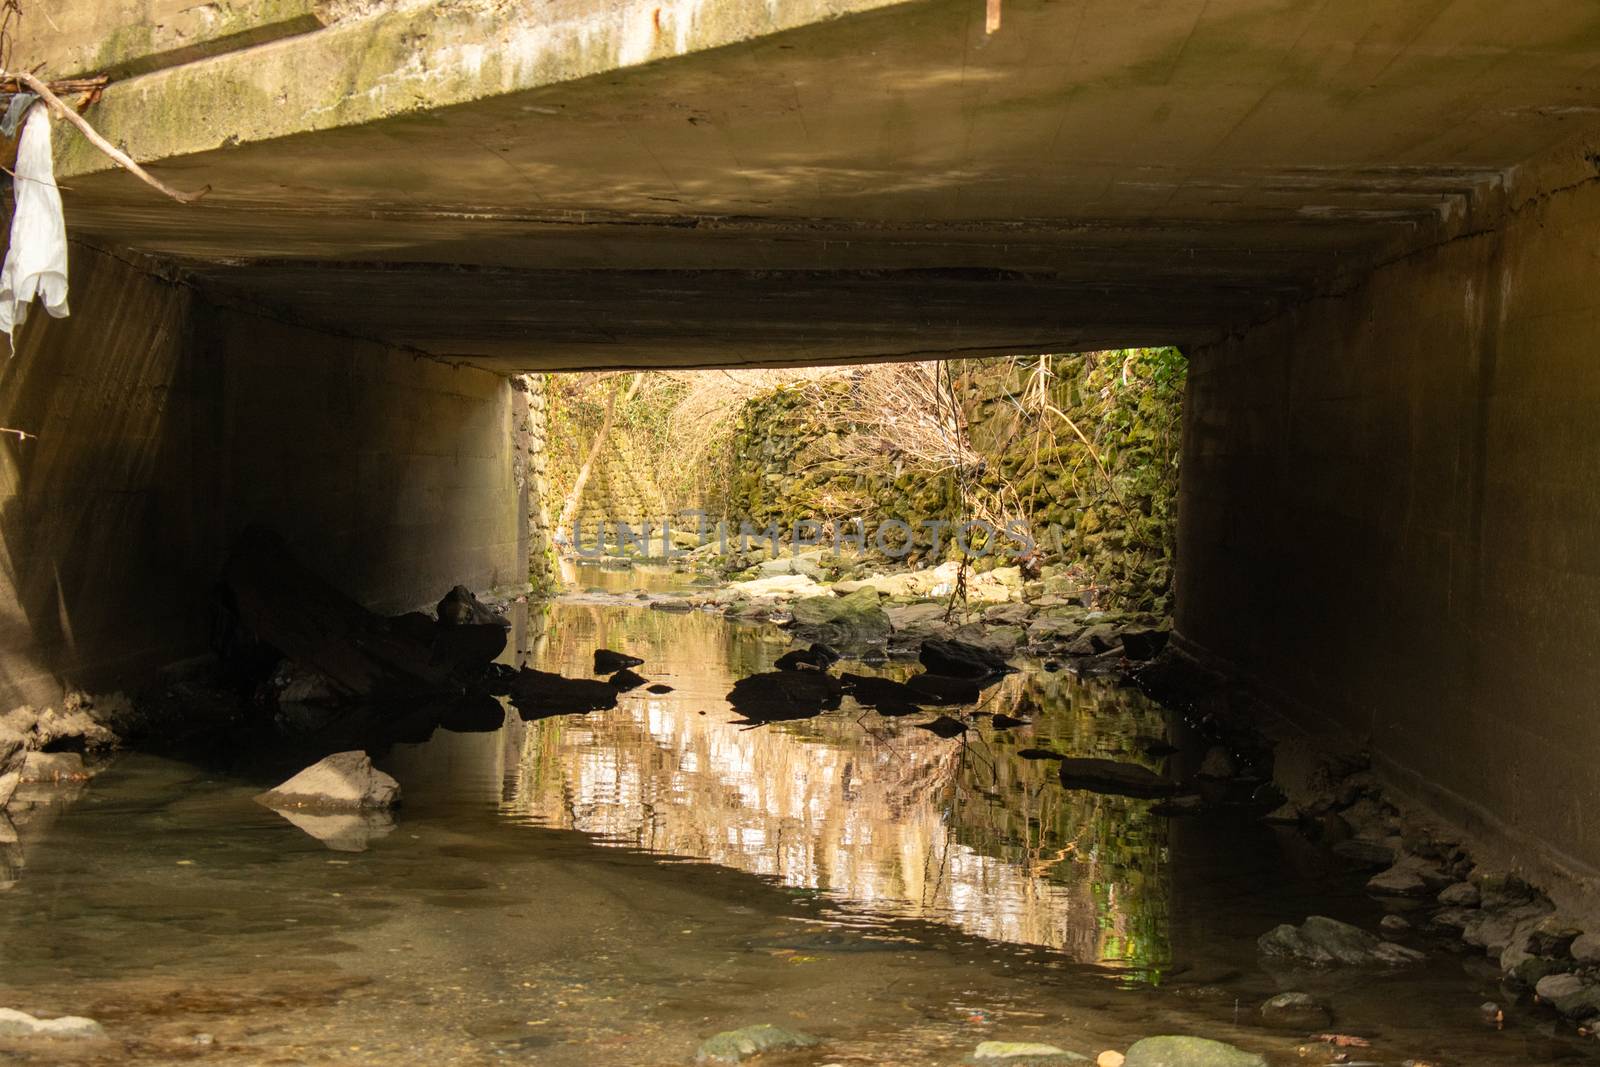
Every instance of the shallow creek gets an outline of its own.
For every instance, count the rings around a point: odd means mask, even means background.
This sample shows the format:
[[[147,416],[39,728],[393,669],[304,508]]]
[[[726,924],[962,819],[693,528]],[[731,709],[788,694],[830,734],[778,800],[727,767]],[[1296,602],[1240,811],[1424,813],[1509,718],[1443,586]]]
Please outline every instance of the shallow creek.
[[[781,629],[648,609],[632,591],[674,587],[675,575],[582,571],[579,586],[607,588],[558,602],[518,625],[514,661],[584,677],[601,645],[645,657],[641,673],[675,688],[668,694],[628,693],[614,711],[453,734],[374,755],[405,789],[396,829],[361,852],[334,852],[250,798],[271,781],[130,753],[24,839],[25,867],[0,898],[0,1004],[40,1013],[92,1015],[114,1036],[110,1044],[0,1044],[5,1062],[304,1064],[685,1064],[710,1033],[764,1021],[807,1031],[824,1043],[762,1064],[957,1064],[982,1040],[1045,1041],[1089,1055],[1156,1033],[1190,1033],[1228,1040],[1282,1063],[1334,1063],[1338,1050],[1258,1025],[1258,1004],[1281,989],[1304,989],[1330,1001],[1337,1031],[1370,1039],[1350,1062],[1520,1065],[1586,1059],[1587,1048],[1533,1012],[1509,1009],[1503,1031],[1484,1024],[1478,1005],[1503,997],[1494,967],[1429,942],[1429,963],[1390,972],[1271,973],[1255,955],[1255,937],[1278,923],[1323,913],[1374,929],[1382,912],[1361,890],[1364,876],[1293,833],[1240,816],[1158,818],[1146,802],[1062,790],[1049,763],[1016,758],[1022,747],[1131,759],[1136,736],[1182,732],[1135,691],[1028,668],[986,692],[984,710],[1019,714],[1033,724],[1000,733],[983,721],[963,740],[940,740],[905,719],[886,719],[853,705],[805,722],[742,729],[722,697],[736,678],[769,667],[791,644]]]

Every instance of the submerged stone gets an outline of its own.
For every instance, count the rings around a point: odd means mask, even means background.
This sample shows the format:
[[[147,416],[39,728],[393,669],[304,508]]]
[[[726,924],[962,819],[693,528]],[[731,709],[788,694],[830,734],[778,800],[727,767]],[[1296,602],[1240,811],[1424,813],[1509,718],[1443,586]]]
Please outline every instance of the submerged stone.
[[[1175,783],[1142,766],[1097,758],[1068,758],[1063,760],[1060,769],[1060,779],[1063,786],[1070,789],[1082,789],[1094,792],[1140,798],[1159,798],[1173,795],[1178,790]]]
[[[1309,1030],[1325,1027],[1331,1023],[1332,1017],[1327,1007],[1308,994],[1297,992],[1286,992],[1273,997],[1261,1005],[1260,1013],[1264,1024],[1271,1027],[1298,1030]]]
[[[1158,1036],[1141,1040],[1128,1049],[1124,1058],[1124,1067],[1266,1067],[1266,1061],[1259,1055],[1247,1052],[1229,1044],[1203,1038],[1182,1036]]]
[[[1354,926],[1323,916],[1311,916],[1299,927],[1284,923],[1258,939],[1258,949],[1263,955],[1319,966],[1342,964],[1353,966],[1396,965],[1414,962],[1423,958],[1421,952],[1390,942],[1384,941]]]
[[[760,1024],[719,1033],[701,1043],[695,1059],[703,1063],[737,1063],[766,1052],[781,1049],[809,1047],[818,1043],[816,1039],[803,1033],[768,1024]]]
[[[1088,1062],[1087,1057],[1044,1043],[1030,1042],[985,1041],[978,1045],[970,1059],[977,1065],[997,1064],[1006,1067],[1051,1067],[1062,1064]]]
[[[0,1037],[39,1037],[81,1039],[105,1039],[107,1035],[100,1023],[86,1017],[66,1016],[50,1019],[41,1019],[14,1009],[0,1008]]]

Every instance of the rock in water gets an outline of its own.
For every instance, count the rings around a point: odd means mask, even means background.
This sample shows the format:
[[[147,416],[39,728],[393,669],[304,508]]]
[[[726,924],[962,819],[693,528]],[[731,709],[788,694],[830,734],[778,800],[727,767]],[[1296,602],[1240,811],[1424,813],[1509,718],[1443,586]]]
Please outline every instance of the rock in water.
[[[52,1019],[41,1019],[14,1009],[0,1008],[0,1037],[40,1037],[86,1039],[104,1039],[108,1036],[100,1024],[89,1018],[74,1016],[65,1016]]]
[[[981,698],[981,689],[977,680],[930,674],[920,674],[907,680],[906,685],[916,693],[920,703],[928,705],[945,706],[975,703]]]
[[[1048,1044],[1035,1042],[984,1041],[978,1045],[972,1056],[972,1061],[982,1067],[1052,1067],[1073,1063],[1087,1063],[1087,1057]]]
[[[325,812],[383,810],[393,807],[400,800],[400,786],[393,778],[373,767],[370,758],[362,750],[334,754],[305,769],[274,789],[257,796],[255,800],[269,807],[302,809]]]
[[[522,719],[529,721],[564,714],[577,714],[613,708],[617,705],[618,690],[608,682],[588,679],[570,679],[561,675],[523,667],[511,681],[508,694]]]
[[[810,669],[825,670],[840,659],[840,654],[829,646],[820,642],[815,642],[808,649],[791,651],[778,658],[774,665],[778,670],[793,670]]]
[[[481,603],[475,595],[464,586],[458,585],[451,589],[437,605],[437,616],[440,623],[447,626],[482,625],[494,625],[509,629],[509,621]]]
[[[923,641],[919,651],[919,660],[931,674],[962,678],[986,678],[992,675],[1014,672],[1015,668],[999,653],[981,646],[957,640],[931,639]]]
[[[630,669],[623,669],[612,675],[607,682],[620,692],[627,692],[647,684],[647,679]]]
[[[869,587],[842,597],[830,595],[805,598],[797,601],[791,607],[793,632],[808,640],[843,645],[880,644],[888,638],[891,628],[889,617],[879,605],[877,592]]]
[[[1273,997],[1262,1004],[1260,1011],[1264,1025],[1276,1028],[1308,1031],[1326,1027],[1332,1022],[1331,1013],[1324,1005],[1308,994],[1297,992],[1286,992]]]
[[[607,649],[597,649],[594,653],[594,674],[613,674],[618,671],[643,664],[644,661],[640,658]]]
[[[774,1050],[807,1047],[817,1044],[817,1040],[809,1035],[768,1024],[760,1024],[716,1034],[701,1044],[695,1059],[703,1063],[737,1063],[754,1056]]]
[[[841,675],[841,682],[845,690],[862,706],[876,709],[881,714],[888,716],[902,716],[918,712],[923,704],[929,702],[926,697],[903,683],[874,676],[864,676],[846,672]]]
[[[966,724],[949,716],[942,715],[929,722],[917,724],[917,728],[926,730],[943,739],[950,739],[963,734],[967,732],[968,728]]]
[[[745,723],[759,723],[796,720],[814,717],[822,711],[838,708],[844,695],[840,681],[825,673],[814,671],[775,671],[752,675],[737,681],[726,698],[735,711],[743,715]]]
[[[1553,974],[1540,979],[1534,988],[1539,999],[1546,1002],[1563,1016],[1576,1019],[1587,1019],[1600,1014],[1600,985],[1574,974]]]
[[[1083,789],[1100,793],[1150,799],[1172,796],[1178,790],[1175,783],[1142,766],[1097,758],[1067,758],[1061,762],[1060,779],[1064,787],[1071,789]]]
[[[1125,657],[1133,661],[1144,661],[1153,659],[1166,648],[1171,632],[1163,630],[1143,630],[1141,631],[1125,631],[1120,636]]]
[[[1158,1036],[1141,1040],[1128,1049],[1123,1060],[1124,1067],[1266,1067],[1266,1062],[1261,1056],[1244,1051],[1228,1044],[1203,1038],[1180,1036]]]
[[[1382,940],[1354,926],[1323,916],[1311,916],[1298,928],[1290,924],[1283,924],[1258,939],[1258,949],[1265,956],[1319,966],[1342,964],[1351,966],[1398,965],[1414,962],[1423,958],[1422,952]]]

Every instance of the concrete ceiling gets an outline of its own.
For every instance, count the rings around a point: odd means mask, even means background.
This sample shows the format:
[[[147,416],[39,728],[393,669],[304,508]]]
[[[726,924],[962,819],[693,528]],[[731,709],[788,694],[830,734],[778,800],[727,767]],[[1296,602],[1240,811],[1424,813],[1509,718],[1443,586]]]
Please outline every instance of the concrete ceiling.
[[[1003,0],[1000,30],[985,33],[985,0],[917,0],[590,77],[313,132],[254,140],[163,160],[159,170],[172,184],[213,188],[196,207],[165,202],[117,171],[72,176],[68,216],[79,236],[181,259],[202,285],[304,320],[503,370],[805,362],[1206,341],[1328,280],[1450,235],[1502,195],[1514,168],[1583,133],[1600,115],[1600,4],[1568,0]],[[247,63],[274,50],[320,48],[318,32],[192,65]]]

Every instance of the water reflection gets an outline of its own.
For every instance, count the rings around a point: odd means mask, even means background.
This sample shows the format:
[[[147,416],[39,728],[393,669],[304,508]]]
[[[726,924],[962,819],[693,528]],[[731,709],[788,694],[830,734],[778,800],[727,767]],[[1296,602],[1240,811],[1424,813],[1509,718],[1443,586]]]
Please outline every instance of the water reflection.
[[[1158,969],[1168,962],[1166,824],[1141,801],[1063,791],[1054,780],[1055,764],[1016,758],[1024,746],[1139,760],[1133,738],[1164,733],[1164,715],[1133,692],[1032,671],[1011,676],[985,693],[983,707],[1033,720],[1030,726],[998,733],[985,723],[962,740],[942,740],[911,725],[931,715],[889,720],[864,711],[847,697],[843,709],[804,722],[742,728],[723,698],[736,678],[765,669],[790,646],[786,633],[767,626],[731,626],[721,618],[584,604],[556,604],[530,662],[543,669],[582,675],[595,647],[619,648],[646,658],[640,673],[675,686],[672,694],[631,693],[612,711],[527,724],[507,780],[505,810],[549,826],[581,830],[616,844],[709,861],[761,875],[794,890],[818,891],[860,910],[952,923],[975,935],[1060,950],[1075,960]],[[880,672],[903,678],[905,667]]]

